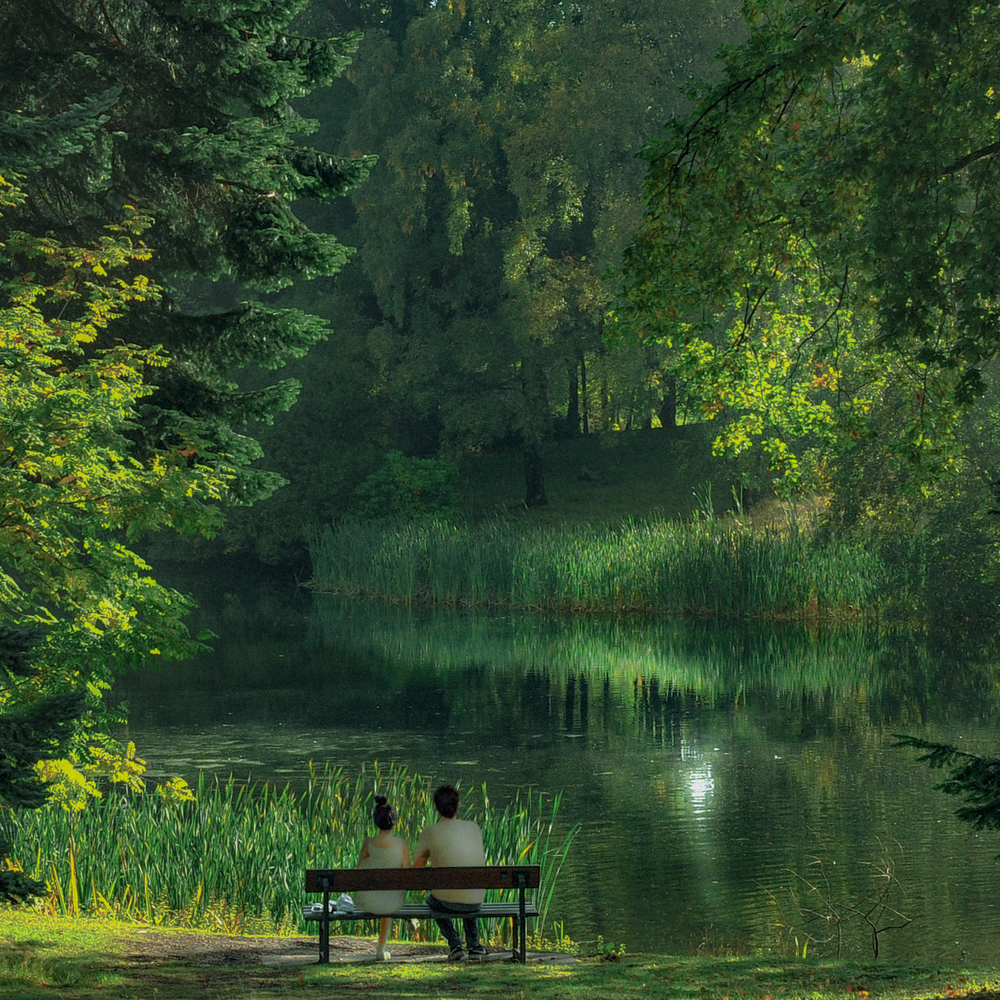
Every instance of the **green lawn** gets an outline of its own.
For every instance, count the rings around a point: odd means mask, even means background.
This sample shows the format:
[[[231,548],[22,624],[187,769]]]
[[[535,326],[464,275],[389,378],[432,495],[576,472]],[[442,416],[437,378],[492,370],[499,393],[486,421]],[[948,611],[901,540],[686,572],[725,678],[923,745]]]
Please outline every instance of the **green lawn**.
[[[142,929],[138,925],[91,919],[53,918],[7,910],[0,912],[0,997],[36,1000],[40,998],[150,1000],[253,1000],[362,994],[372,998],[461,998],[473,996],[539,1000],[599,1000],[637,996],[666,1000],[792,1000],[847,1000],[978,996],[995,1000],[1000,996],[1000,969],[908,963],[862,963],[834,960],[794,960],[762,956],[729,958],[626,955],[617,962],[585,957],[572,964],[535,963],[524,967],[503,963],[455,966],[442,963],[339,964],[329,966],[239,967],[201,964],[176,958],[128,962],[129,944]]]

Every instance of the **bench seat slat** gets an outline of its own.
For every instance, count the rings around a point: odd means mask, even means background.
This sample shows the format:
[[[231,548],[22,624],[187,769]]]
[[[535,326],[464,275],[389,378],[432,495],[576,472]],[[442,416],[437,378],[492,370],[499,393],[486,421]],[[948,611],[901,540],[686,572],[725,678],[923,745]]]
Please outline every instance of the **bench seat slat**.
[[[518,901],[506,902],[484,903],[479,910],[468,915],[478,918],[517,917],[520,911]],[[447,915],[434,911],[426,904],[406,904],[398,911],[389,915],[394,919],[429,919],[435,916]],[[360,910],[352,911],[330,911],[330,920],[371,920],[379,919],[386,914],[373,914]],[[309,907],[303,907],[303,919],[319,921],[323,914],[319,911],[314,911]],[[534,903],[526,900],[525,907],[525,916],[534,918],[540,915]],[[452,915],[456,920],[467,915]]]

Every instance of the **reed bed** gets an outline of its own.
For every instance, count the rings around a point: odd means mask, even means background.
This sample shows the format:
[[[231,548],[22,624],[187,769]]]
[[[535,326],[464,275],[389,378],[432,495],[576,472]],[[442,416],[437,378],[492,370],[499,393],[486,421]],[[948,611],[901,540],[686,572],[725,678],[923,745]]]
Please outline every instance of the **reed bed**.
[[[579,612],[620,612],[780,619],[867,613],[885,590],[886,567],[876,548],[834,538],[819,542],[805,530],[751,529],[747,524],[707,518],[690,523],[671,521],[628,521],[619,526],[530,527],[503,521],[475,524],[431,520],[396,523],[341,522],[311,539],[314,590],[406,602],[425,601],[457,605]]]
[[[170,803],[155,795],[113,791],[76,814],[55,806],[6,816],[9,832],[24,853],[14,853],[10,862],[49,887],[43,905],[54,914],[111,916],[154,924],[208,928],[230,933],[308,931],[299,911],[304,902],[304,870],[319,867],[354,867],[363,837],[375,833],[371,818],[375,792],[387,795],[400,814],[398,833],[414,844],[423,825],[438,819],[428,781],[397,766],[382,768],[376,765],[351,779],[340,767],[312,773],[306,790],[242,785],[233,780],[214,786],[200,778],[194,802]],[[516,863],[540,864],[543,880],[535,898],[541,915],[537,930],[544,933],[554,890],[578,828],[559,830],[560,796],[547,797],[528,791],[501,809],[492,807],[484,784],[480,792],[463,795],[464,809],[481,823],[488,864]],[[399,920],[394,933],[407,938],[429,931]],[[363,931],[362,923],[344,922],[343,933]],[[503,938],[507,928],[488,928]]]

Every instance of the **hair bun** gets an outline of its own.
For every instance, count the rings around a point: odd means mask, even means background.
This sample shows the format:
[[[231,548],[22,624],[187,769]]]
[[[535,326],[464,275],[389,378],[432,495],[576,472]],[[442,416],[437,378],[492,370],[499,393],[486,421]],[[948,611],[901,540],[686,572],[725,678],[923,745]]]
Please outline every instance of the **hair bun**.
[[[375,795],[375,801],[378,806],[383,806],[387,804],[388,800],[384,795]]]

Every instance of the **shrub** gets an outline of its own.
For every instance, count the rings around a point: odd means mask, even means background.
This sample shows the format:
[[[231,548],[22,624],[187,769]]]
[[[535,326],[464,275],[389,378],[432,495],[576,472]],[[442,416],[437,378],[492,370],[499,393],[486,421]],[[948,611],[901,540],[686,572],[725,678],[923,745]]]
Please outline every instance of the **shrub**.
[[[401,452],[395,450],[388,453],[382,467],[364,480],[355,492],[356,504],[354,513],[361,518],[410,517],[426,515],[450,516],[458,510],[461,500],[458,469],[456,463],[443,459],[428,459],[404,456]]]

